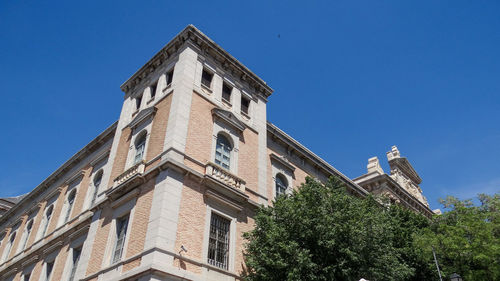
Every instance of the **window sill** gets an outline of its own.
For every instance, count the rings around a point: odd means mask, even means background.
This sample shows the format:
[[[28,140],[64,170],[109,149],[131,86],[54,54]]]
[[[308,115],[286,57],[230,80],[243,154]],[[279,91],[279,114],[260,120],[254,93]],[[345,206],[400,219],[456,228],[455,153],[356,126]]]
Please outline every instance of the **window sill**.
[[[248,115],[249,114],[243,111],[240,112],[241,114],[246,120],[250,120],[252,118]]]
[[[166,87],[165,85],[165,89],[164,87],[162,91],[164,93],[170,88],[171,88],[172,83],[168,84]]]
[[[223,98],[222,99],[222,103],[229,108],[232,108],[232,106],[231,102]]]
[[[213,93],[213,90],[209,87],[203,84],[201,84],[201,88],[209,92],[210,94]]]

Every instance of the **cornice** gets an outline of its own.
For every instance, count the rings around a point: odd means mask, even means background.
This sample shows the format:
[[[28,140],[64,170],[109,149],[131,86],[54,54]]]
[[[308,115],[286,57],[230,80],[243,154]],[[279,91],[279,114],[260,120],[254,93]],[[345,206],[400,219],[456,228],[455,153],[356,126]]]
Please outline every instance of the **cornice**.
[[[269,97],[274,90],[268,86],[266,82],[261,79],[231,55],[198,29],[192,25],[189,25],[177,35],[168,43],[143,66],[124,83],[119,87],[126,93],[132,90],[138,85],[152,72],[173,56],[184,46],[188,44],[201,51],[202,55],[210,55],[220,64],[224,70],[243,81],[247,82],[254,90],[265,98]]]
[[[275,125],[268,121],[267,124],[267,130],[269,134],[276,137],[302,155],[306,159],[310,161],[316,166],[323,169],[326,173],[330,175],[334,175],[340,177],[349,188],[353,191],[357,192],[358,195],[365,196],[369,193],[360,186],[344,175],[324,160],[308,149],[290,136],[280,129]]]
[[[389,160],[389,163],[392,170],[393,167],[397,167],[399,168],[417,184],[421,184],[422,180],[407,159],[407,158],[403,157],[400,157]]]
[[[88,156],[101,146],[101,145],[114,136],[118,121],[117,121],[110,126],[90,142],[83,148],[62,165],[54,172],[28,194],[1,217],[0,218],[0,226],[10,219],[13,215],[17,211],[27,204],[31,205],[38,195],[42,194],[44,192],[49,188],[58,180],[65,175],[66,172],[70,170]]]

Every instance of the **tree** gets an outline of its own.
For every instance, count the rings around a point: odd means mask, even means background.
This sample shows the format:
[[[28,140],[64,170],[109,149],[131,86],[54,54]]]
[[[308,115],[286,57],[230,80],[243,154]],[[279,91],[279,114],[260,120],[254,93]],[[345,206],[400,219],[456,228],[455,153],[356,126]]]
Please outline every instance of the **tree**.
[[[481,194],[479,196],[480,206],[475,206],[471,200],[461,200],[450,196],[440,202],[449,210],[442,215],[434,217],[430,226],[416,240],[416,245],[421,249],[424,256],[432,257],[432,248],[435,249],[443,274],[447,276],[455,272],[459,273],[465,280],[500,280],[500,195],[496,194],[492,196]]]
[[[370,280],[410,280],[415,274],[415,268],[404,260],[406,256],[411,256],[413,262],[420,264],[414,253],[406,253],[407,248],[412,250],[412,240],[398,243],[395,241],[413,238],[413,231],[426,223],[418,218],[401,209],[385,208],[371,196],[362,199],[349,194],[340,179],[332,178],[324,185],[308,177],[306,182],[290,195],[284,195],[277,198],[273,206],[259,208],[255,218],[255,229],[243,235],[247,240],[245,257],[247,268],[244,278],[251,281],[262,280],[357,280],[364,278]],[[406,223],[413,227],[405,233],[400,232]]]

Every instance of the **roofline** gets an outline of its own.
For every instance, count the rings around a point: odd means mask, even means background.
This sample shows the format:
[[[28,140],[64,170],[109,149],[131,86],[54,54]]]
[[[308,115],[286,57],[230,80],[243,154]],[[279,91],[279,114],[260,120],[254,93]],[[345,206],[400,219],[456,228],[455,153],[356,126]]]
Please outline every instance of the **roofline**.
[[[40,184],[27,194],[18,202],[10,209],[0,217],[0,226],[6,222],[8,217],[11,215],[25,203],[41,192],[50,187],[55,181],[75,164],[82,158],[93,152],[92,149],[95,146],[101,144],[105,140],[107,141],[111,134],[115,135],[114,134],[117,127],[118,121],[116,121],[85,146],[81,150],[76,153],[68,160],[64,163],[55,171],[44,180]]]
[[[274,90],[268,86],[266,82],[259,77],[226,51],[193,25],[189,24],[171,40],[145,64],[120,86],[121,90],[125,92],[132,88],[136,85],[149,73],[151,68],[155,68],[168,58],[173,53],[181,47],[185,42],[189,40],[196,45],[202,48],[207,47],[211,49],[241,72],[245,74],[242,80],[247,80],[250,78],[249,84],[254,84],[259,91],[263,93],[266,98],[270,96]],[[175,51],[170,51],[173,47]],[[155,64],[158,60],[160,64]]]
[[[320,157],[311,151],[303,145],[280,129],[275,125],[268,121],[267,122],[267,131],[279,137],[284,141],[294,146],[299,151],[305,155],[311,160],[321,167],[323,167],[326,171],[339,177],[350,187],[361,195],[366,196],[370,194],[363,188],[354,182],[331,165]]]

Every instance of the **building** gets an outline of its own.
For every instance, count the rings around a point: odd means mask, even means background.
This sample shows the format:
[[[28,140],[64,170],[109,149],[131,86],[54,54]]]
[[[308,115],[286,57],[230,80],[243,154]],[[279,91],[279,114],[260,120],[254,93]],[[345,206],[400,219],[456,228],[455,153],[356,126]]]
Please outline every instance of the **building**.
[[[242,233],[252,229],[255,209],[261,204],[270,204],[277,195],[289,192],[309,175],[323,181],[333,175],[342,179],[352,194],[363,197],[369,193],[266,119],[266,103],[273,90],[263,81],[233,57],[193,26],[188,26],[122,85],[124,100],[119,120],[94,139],[6,212],[0,219],[0,280],[209,280],[235,280],[244,269]]]
[[[390,168],[390,175],[384,173],[377,157],[373,157],[368,160],[367,173],[353,180],[356,183],[372,194],[378,195],[382,195],[388,198],[390,203],[401,205],[430,217],[434,212],[430,210],[429,205],[419,185],[422,181],[418,174],[406,158],[401,156],[397,146],[392,146],[391,151],[387,152],[387,157]]]

